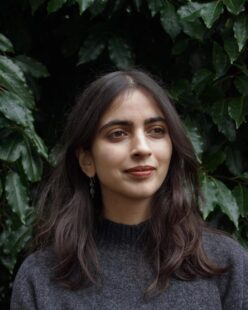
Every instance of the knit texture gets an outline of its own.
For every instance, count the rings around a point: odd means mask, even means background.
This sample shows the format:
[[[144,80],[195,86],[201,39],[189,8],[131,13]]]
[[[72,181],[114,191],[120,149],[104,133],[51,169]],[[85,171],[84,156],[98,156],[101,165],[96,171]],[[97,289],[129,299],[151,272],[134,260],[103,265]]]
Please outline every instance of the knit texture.
[[[140,309],[164,309],[177,310],[181,309],[196,310],[248,310],[248,254],[236,241],[224,236],[212,233],[205,233],[203,239],[205,251],[213,261],[222,266],[231,264],[231,269],[224,275],[208,279],[199,278],[191,281],[183,281],[172,277],[169,287],[161,294],[149,300],[143,300],[143,293],[152,281],[152,272],[142,252],[142,244],[139,237],[145,228],[146,222],[138,225],[124,225],[104,220],[98,231],[97,245],[100,264],[103,276],[103,285],[99,287],[92,286],[88,288],[72,291],[64,288],[60,285],[51,281],[52,269],[56,260],[51,248],[41,251],[37,251],[26,259],[19,270],[14,283],[11,301],[11,310],[31,310],[35,309],[44,310],[71,309],[96,310],[119,309],[123,310]]]

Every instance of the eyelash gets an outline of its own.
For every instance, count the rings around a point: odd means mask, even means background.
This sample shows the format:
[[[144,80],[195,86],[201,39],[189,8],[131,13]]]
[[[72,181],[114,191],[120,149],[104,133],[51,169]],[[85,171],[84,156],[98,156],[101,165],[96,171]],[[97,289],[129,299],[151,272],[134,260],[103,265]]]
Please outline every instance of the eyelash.
[[[153,136],[153,137],[158,138],[159,138],[165,135],[167,131],[164,127],[156,126],[157,127],[153,127],[147,130],[147,132]],[[116,130],[115,130],[108,134],[107,137],[112,140],[119,140],[123,138],[123,137],[128,135],[128,132],[124,130],[120,129]]]

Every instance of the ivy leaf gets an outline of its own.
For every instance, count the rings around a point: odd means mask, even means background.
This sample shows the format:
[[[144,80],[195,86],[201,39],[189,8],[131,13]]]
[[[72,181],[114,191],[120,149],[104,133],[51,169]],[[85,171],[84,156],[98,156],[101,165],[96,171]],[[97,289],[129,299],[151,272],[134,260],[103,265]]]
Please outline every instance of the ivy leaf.
[[[160,11],[160,17],[161,23],[166,32],[170,35],[172,39],[176,38],[176,36],[180,33],[181,29],[178,16],[174,7],[169,1],[165,1],[163,8]]]
[[[68,0],[50,0],[47,6],[47,8],[48,14],[52,13],[60,9],[67,1]]]
[[[19,97],[14,94],[4,91],[5,92],[0,92],[0,112],[8,119],[15,122],[15,123],[24,127],[32,127],[33,121],[33,117],[30,111],[24,106],[22,101]]]
[[[195,20],[194,22],[190,22],[181,20],[181,22],[180,20],[183,30],[183,32],[192,38],[196,39],[200,41],[203,41],[205,32],[205,30],[202,24],[199,20]]]
[[[223,12],[223,3],[220,1],[212,1],[214,2],[205,3],[201,9],[200,12],[200,14],[206,26],[206,27],[210,29],[214,23],[219,17]]]
[[[203,160],[204,166],[208,171],[213,172],[224,162],[226,158],[226,154],[223,151],[219,150],[218,151],[214,151],[208,152],[203,155]]]
[[[223,213],[225,213],[234,224],[235,224],[236,228],[238,228],[238,224],[239,212],[237,203],[231,191],[222,182],[215,179],[213,179],[214,184],[215,182],[217,198],[217,203],[220,207]]]
[[[133,60],[133,56],[129,46],[128,45],[122,38],[118,37],[114,37],[109,40],[108,46],[110,58],[117,67],[117,68],[124,69],[130,67],[134,62]]]
[[[248,188],[243,186],[239,184],[239,185],[234,188],[232,192],[233,192],[234,197],[235,197],[238,204],[240,213],[242,217],[248,216]]]
[[[36,149],[38,153],[42,156],[44,157],[42,158],[48,159],[48,153],[47,148],[42,139],[38,136],[34,130],[35,129],[29,128],[25,128],[24,130],[24,134],[29,138],[32,144]]]
[[[240,150],[236,149],[232,147],[229,147],[226,151],[227,156],[225,161],[226,165],[230,172],[234,175],[240,175],[242,170],[243,170],[242,160],[242,156],[241,155]]]
[[[32,58],[28,57],[24,55],[20,55],[15,57],[15,61],[20,68],[21,68],[23,72],[29,74],[35,78],[49,77],[49,74],[46,68],[43,64]]]
[[[22,99],[23,104],[29,108],[33,108],[35,104],[34,103],[34,99],[32,94],[27,84],[23,73],[19,66],[17,65],[11,60],[7,57],[3,56],[0,56],[0,85],[2,85],[8,90],[15,94]]]
[[[15,212],[18,216],[23,224],[25,224],[25,217],[27,209],[29,208],[28,203],[29,199],[27,193],[27,191],[25,187],[22,183],[20,178],[18,174],[10,170],[6,177],[5,185],[5,189],[7,201],[8,203],[11,207],[13,212]]]
[[[94,3],[94,0],[76,0],[76,2],[77,2],[79,6],[80,14],[81,14]]]
[[[23,145],[21,136],[15,133],[11,133],[13,134],[7,136],[6,138],[1,140],[0,149],[0,159],[9,162],[15,162],[21,155],[21,153]]]
[[[201,9],[203,8],[203,4],[202,4],[195,2],[189,2],[189,3],[185,5],[180,7],[177,12],[181,19],[181,20],[190,22],[194,22],[200,15]]]
[[[79,52],[79,59],[77,65],[78,65],[92,61],[97,59],[104,49],[106,45],[106,42],[104,38],[96,35],[90,35],[84,42],[84,43]]]
[[[32,14],[34,14],[43,3],[45,3],[46,0],[29,0],[29,2],[31,6],[32,10]]]
[[[209,112],[213,120],[213,121],[217,126],[219,131],[225,135],[229,141],[234,141],[236,136],[236,133],[234,125],[228,115],[228,101],[224,99],[214,102]]]
[[[233,64],[236,59],[238,58],[239,54],[238,45],[236,40],[232,37],[224,37],[224,48],[229,57],[231,65],[232,64]]]
[[[234,23],[233,29],[234,33],[234,37],[236,38],[238,45],[239,53],[243,48],[248,38],[248,17],[246,14],[242,14],[238,16],[236,21]]]
[[[163,1],[159,0],[147,0],[147,3],[149,8],[151,12],[152,17],[153,16],[159,12],[160,12],[161,9],[163,5]]]
[[[202,174],[201,179],[201,185],[202,191],[204,198],[204,202],[200,202],[200,209],[203,215],[203,218],[206,219],[209,214],[213,211],[218,201],[217,194],[217,190],[216,185],[212,179],[213,178],[209,178],[206,174]]]
[[[246,0],[222,0],[226,7],[228,11],[236,15],[237,15],[244,9],[244,5]]]
[[[34,153],[28,140],[26,139],[25,138],[25,143],[22,149],[22,156],[21,161],[23,169],[27,177],[30,182],[36,182],[40,180],[42,175],[42,169],[43,167],[41,157]]]
[[[244,63],[242,64],[235,64],[235,67],[239,68],[244,75],[248,77],[248,69]]]
[[[189,44],[189,40],[187,39],[180,39],[182,40],[177,40],[173,46],[171,51],[172,53],[172,55],[179,55],[181,54],[188,48]]]
[[[186,120],[185,123],[187,131],[187,134],[191,141],[193,145],[195,151],[197,155],[199,162],[201,162],[201,157],[203,150],[203,140],[200,134],[198,129],[193,123],[188,120]]]
[[[13,45],[12,44],[7,37],[6,37],[2,34],[0,32],[0,51],[3,52],[9,52],[13,53],[14,51]]]
[[[228,69],[229,65],[228,57],[220,45],[215,42],[214,42],[213,46],[212,59],[214,68],[216,73],[216,77],[215,78],[217,79],[224,75]]]
[[[0,180],[0,198],[2,195],[3,191],[3,187],[1,179]]]
[[[198,94],[200,94],[205,88],[213,79],[213,73],[210,71],[204,68],[195,72],[193,77],[192,80],[192,89]]]
[[[236,97],[238,98],[233,98],[228,101],[228,113],[233,120],[235,121],[236,125],[236,129],[238,129],[242,123],[246,122],[246,117],[248,113],[248,97]],[[246,84],[246,88],[247,86],[248,84]]]
[[[236,78],[235,77],[234,83],[236,88],[239,92],[240,94],[244,96],[248,96],[248,86],[247,88],[248,82],[248,76],[244,75],[242,75],[240,76]]]

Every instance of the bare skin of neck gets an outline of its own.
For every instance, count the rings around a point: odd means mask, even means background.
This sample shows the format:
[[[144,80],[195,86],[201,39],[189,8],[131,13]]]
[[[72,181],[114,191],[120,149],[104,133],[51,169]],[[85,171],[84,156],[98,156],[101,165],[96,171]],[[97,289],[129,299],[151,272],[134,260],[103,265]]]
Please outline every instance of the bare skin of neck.
[[[111,193],[111,195],[106,194],[102,196],[104,213],[104,217],[114,222],[129,225],[136,225],[150,218],[150,204],[151,198],[140,199],[136,199],[115,195],[115,193]]]

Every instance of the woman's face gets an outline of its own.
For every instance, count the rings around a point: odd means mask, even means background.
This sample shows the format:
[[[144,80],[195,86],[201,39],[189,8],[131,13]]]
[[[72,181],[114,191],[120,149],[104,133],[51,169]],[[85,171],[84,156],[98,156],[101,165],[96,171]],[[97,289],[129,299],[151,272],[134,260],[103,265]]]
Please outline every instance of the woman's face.
[[[169,168],[172,151],[172,145],[163,114],[155,101],[147,92],[138,90],[133,90],[116,98],[102,117],[100,121],[92,148],[91,153],[80,153],[79,160],[82,170],[90,177],[97,175],[99,180],[103,197],[121,197],[135,199],[144,199],[151,198],[160,187],[166,176]]]

